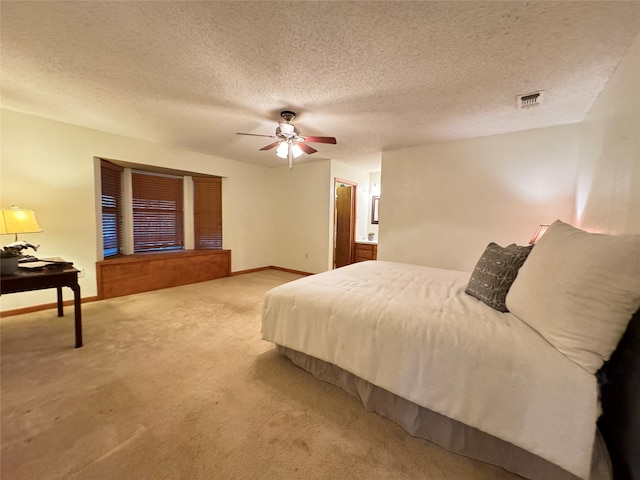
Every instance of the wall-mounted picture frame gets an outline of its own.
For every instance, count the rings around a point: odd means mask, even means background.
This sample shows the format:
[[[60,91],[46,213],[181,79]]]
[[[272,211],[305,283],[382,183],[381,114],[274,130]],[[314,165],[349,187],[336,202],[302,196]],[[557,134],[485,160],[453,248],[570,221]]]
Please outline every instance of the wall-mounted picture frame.
[[[379,203],[380,197],[378,196],[373,196],[372,199],[371,221],[372,224],[378,224],[379,222]]]

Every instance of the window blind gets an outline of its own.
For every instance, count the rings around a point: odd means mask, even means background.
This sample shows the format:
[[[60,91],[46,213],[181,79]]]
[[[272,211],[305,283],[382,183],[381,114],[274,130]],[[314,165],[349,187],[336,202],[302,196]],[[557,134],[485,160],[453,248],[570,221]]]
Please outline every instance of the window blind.
[[[184,248],[183,221],[183,178],[135,170],[132,173],[133,219],[134,252],[139,252],[159,250],[175,250]]]
[[[194,177],[194,227],[195,249],[222,249],[222,203],[221,178],[199,177]]]
[[[103,256],[107,257],[121,254],[120,250],[122,234],[121,193],[121,180],[123,168],[102,160],[101,163],[101,195],[102,219]]]

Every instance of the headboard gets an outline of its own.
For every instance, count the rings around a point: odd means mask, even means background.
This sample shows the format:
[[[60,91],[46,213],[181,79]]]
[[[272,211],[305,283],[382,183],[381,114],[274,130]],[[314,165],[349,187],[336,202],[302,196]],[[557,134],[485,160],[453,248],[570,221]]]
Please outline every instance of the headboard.
[[[605,363],[598,373],[598,377],[600,384],[603,413],[599,420],[598,425],[607,445],[612,460],[615,480],[640,480],[640,309],[633,316],[623,337],[608,362]]]

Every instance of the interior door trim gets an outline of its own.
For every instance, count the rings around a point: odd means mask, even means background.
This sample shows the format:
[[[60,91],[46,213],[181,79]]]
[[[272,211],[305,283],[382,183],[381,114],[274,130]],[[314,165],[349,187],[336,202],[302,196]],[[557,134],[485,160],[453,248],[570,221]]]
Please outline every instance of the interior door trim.
[[[337,206],[335,200],[337,193],[337,187],[341,184],[352,186],[351,193],[351,208],[349,250],[349,255],[351,264],[354,260],[354,249],[355,239],[356,217],[357,207],[356,203],[357,197],[357,182],[355,182],[337,177],[334,177],[334,185],[333,189],[334,203],[334,219],[333,226],[334,224],[333,239],[333,260],[332,265],[335,270],[336,266],[336,246]]]

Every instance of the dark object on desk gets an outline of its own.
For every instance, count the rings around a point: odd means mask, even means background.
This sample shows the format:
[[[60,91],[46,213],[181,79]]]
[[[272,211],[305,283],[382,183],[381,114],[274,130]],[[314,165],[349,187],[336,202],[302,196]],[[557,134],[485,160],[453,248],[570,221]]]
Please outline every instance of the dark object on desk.
[[[64,315],[63,308],[63,304],[62,287],[69,287],[74,293],[75,348],[82,347],[81,295],[78,279],[79,270],[67,265],[70,263],[60,259],[55,259],[52,263],[57,266],[53,268],[45,268],[33,271],[25,268],[20,268],[16,273],[8,275],[2,277],[0,284],[0,294],[6,294],[53,288],[57,289],[57,313],[60,318]]]
[[[39,270],[55,268],[63,268],[72,266],[74,264],[72,262],[68,262],[61,260],[51,260],[45,259],[41,260],[37,259],[33,259],[19,264],[19,268],[32,271]]]
[[[14,256],[15,257],[6,256],[2,256],[0,259],[0,275],[3,276],[13,274],[17,271],[19,263],[18,262],[18,258]]]

